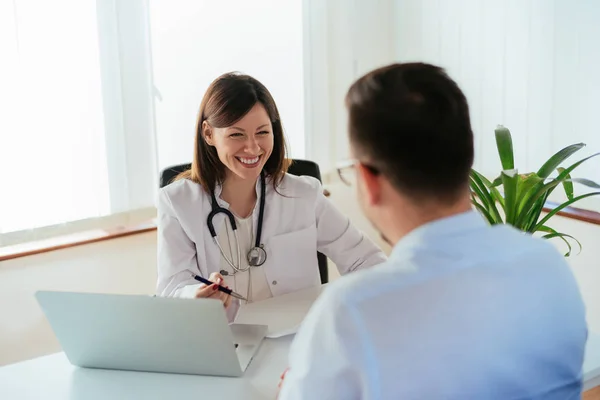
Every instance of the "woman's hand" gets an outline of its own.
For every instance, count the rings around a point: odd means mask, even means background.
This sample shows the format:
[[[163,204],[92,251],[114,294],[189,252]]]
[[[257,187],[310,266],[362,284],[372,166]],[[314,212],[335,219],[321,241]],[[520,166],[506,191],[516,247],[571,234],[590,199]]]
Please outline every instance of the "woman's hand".
[[[220,285],[224,280],[222,275],[215,272],[210,275],[208,279],[214,284],[210,285],[201,284],[197,290],[196,289],[195,298],[210,298],[217,299],[221,300],[226,308],[230,305],[231,301],[231,296],[225,293],[218,290],[218,285]]]

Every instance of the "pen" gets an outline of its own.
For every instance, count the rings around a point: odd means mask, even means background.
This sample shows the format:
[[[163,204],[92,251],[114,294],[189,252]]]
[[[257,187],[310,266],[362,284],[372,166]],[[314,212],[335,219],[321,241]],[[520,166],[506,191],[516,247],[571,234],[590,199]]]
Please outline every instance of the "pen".
[[[217,285],[218,290],[232,296],[232,297],[245,301],[247,301],[247,299],[239,294],[230,289],[224,287],[220,285]],[[214,284],[214,282],[208,280],[200,276],[193,274],[194,279],[205,284],[209,286]]]

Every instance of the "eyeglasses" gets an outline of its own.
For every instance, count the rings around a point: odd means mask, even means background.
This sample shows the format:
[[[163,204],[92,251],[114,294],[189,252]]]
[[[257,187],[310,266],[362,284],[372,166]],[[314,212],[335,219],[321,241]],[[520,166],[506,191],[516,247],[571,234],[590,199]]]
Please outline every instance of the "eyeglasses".
[[[338,163],[336,167],[337,173],[340,179],[345,185],[350,186],[355,179],[355,167],[358,160],[352,159],[350,160],[346,160]]]
[[[337,173],[340,179],[345,185],[350,186],[352,185],[356,178],[355,172],[355,168],[358,163],[360,163],[370,171],[373,175],[379,175],[380,171],[376,168],[372,166],[365,164],[360,161],[356,159],[350,159],[338,163],[336,167]]]

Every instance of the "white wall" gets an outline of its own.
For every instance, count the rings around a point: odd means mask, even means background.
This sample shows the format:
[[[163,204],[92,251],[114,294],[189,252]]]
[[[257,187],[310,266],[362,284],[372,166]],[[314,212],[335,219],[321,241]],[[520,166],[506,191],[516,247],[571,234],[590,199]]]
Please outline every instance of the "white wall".
[[[600,258],[600,249],[598,246],[598,239],[600,236],[600,226],[561,217],[556,218],[552,217],[552,226],[559,231],[571,234],[577,238],[582,244],[583,250],[578,255],[578,249],[574,248],[573,255],[567,259],[571,266],[581,290],[587,310],[588,323],[591,330],[595,332],[600,332],[600,264],[598,261]],[[554,241],[554,242],[561,251],[566,251],[566,246],[559,240]]]
[[[246,1],[242,0],[210,1],[150,1],[150,20],[153,66],[159,168],[191,161],[197,113],[202,97],[210,82],[225,72],[238,71],[252,75],[263,83],[270,91],[278,106],[290,148],[292,157],[305,157],[303,44],[302,39],[302,0],[279,1],[273,0]]]
[[[500,170],[493,131],[497,124],[503,124],[511,130],[515,149],[516,165],[522,172],[536,171],[553,153],[570,144],[584,141],[588,146],[571,161],[600,150],[600,137],[596,123],[597,111],[600,107],[600,74],[596,71],[600,61],[600,48],[597,42],[600,35],[600,2],[593,0],[452,0],[395,0],[396,54],[398,61],[425,61],[443,66],[465,92],[470,104],[473,126],[476,138],[476,167],[486,175],[497,176]],[[600,181],[600,159],[590,161],[577,169],[575,175]],[[592,201],[587,203],[597,207],[600,203]]]
[[[308,157],[318,162],[322,171],[330,171],[336,163],[348,158],[348,150],[346,114],[344,103],[345,95],[352,82],[367,71],[394,61],[394,23],[393,2],[389,0],[305,0],[306,23],[305,27],[307,84],[307,132],[310,136],[307,151]]]

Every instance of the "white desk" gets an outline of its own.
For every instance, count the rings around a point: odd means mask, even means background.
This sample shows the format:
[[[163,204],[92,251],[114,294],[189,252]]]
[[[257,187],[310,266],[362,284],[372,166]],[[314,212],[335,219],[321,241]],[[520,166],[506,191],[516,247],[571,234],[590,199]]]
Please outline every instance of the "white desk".
[[[291,340],[290,336],[277,339],[267,339],[243,378],[231,378],[121,371],[79,368],[71,365],[63,353],[48,356],[0,368],[0,399],[7,400],[19,399],[76,400],[122,400],[209,399],[248,399],[253,400],[274,399],[280,375],[286,367],[288,350]]]
[[[0,400],[22,399],[100,400],[113,399],[141,400],[166,399],[202,399],[206,398],[229,399],[245,399],[254,400],[275,398],[280,375],[287,366],[287,355],[293,336],[286,336],[281,338],[265,340],[257,355],[242,378],[230,378],[89,369],[74,367],[70,364],[63,353],[56,354],[18,363],[0,368]],[[319,288],[270,299],[263,303],[260,308],[257,303],[242,308],[238,317],[240,322],[268,323],[275,320],[279,323],[271,328],[274,332],[301,321],[309,307],[320,292]],[[591,334],[588,343],[584,368],[584,391],[600,384],[600,335]]]
[[[0,368],[0,400],[22,399],[75,400],[139,399],[143,400],[164,399],[247,399],[251,400],[274,399],[276,394],[280,376],[287,366],[288,354],[293,334],[275,339],[266,339],[242,378],[217,377],[92,369],[75,367],[70,364],[63,352],[7,366]],[[269,325],[269,334],[274,334],[300,323],[323,287],[318,287],[243,306],[240,309],[236,322],[243,323],[253,323]]]

